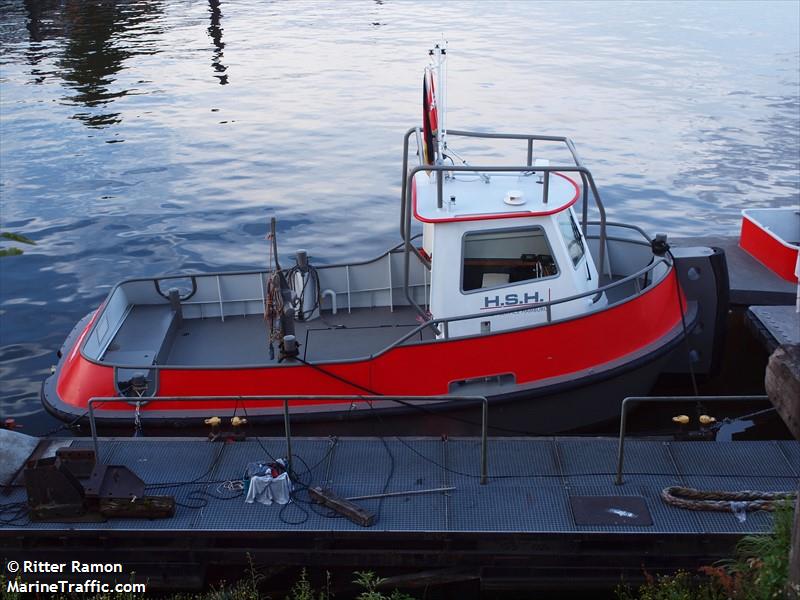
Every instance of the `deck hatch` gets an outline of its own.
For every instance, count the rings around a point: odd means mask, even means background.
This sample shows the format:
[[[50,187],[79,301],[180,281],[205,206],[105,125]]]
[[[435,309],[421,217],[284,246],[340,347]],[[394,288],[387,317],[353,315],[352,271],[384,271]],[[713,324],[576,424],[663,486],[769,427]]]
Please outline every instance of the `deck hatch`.
[[[585,525],[589,526],[606,525],[639,526],[652,526],[653,522],[645,498],[640,496],[571,496],[570,501],[575,525]]]

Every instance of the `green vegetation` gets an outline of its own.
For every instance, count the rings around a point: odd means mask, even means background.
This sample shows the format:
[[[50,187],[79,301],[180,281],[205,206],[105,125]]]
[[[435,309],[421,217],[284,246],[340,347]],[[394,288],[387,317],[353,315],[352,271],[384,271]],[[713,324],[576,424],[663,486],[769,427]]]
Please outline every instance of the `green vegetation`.
[[[620,586],[617,591],[617,597],[621,600],[715,600],[725,598],[717,592],[717,588],[709,580],[701,581],[684,571],[680,571],[673,575],[653,576],[646,574],[647,582],[635,591],[626,586]]]
[[[365,590],[356,597],[356,600],[415,600],[412,596],[402,593],[395,589],[387,596],[376,590],[385,582],[385,579],[380,578],[370,571],[355,572],[356,578],[354,582]]]
[[[34,241],[20,234],[8,232],[0,232],[0,240],[9,240],[25,244],[35,245]],[[0,257],[13,256],[23,254],[23,250],[15,246],[6,247],[0,248]]]
[[[697,576],[680,570],[675,574],[654,577],[646,573],[646,583],[636,590],[626,586],[617,587],[618,600],[761,600],[787,598],[800,598],[800,589],[788,589],[789,552],[793,519],[792,506],[787,505],[773,513],[773,531],[769,535],[747,535],[738,542],[735,557],[712,566],[701,567]]]
[[[386,580],[377,576],[374,572],[368,571],[354,573],[355,577],[354,582],[362,591],[356,596],[356,600],[415,600],[412,596],[393,590],[388,596],[377,590]],[[333,600],[334,594],[331,589],[330,574],[327,575],[324,589],[316,591],[308,579],[307,573],[304,568],[299,579],[295,584],[286,600]]]

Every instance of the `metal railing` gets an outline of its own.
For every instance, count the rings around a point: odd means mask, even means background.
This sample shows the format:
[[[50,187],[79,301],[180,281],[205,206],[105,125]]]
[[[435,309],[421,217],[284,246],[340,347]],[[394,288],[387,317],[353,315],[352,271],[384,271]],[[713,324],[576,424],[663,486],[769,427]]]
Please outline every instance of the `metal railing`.
[[[447,130],[448,135],[460,137],[469,137],[489,139],[525,140],[527,144],[527,152],[526,167],[518,170],[529,171],[533,166],[533,157],[534,141],[540,141],[564,144],[572,157],[575,166],[583,167],[584,166],[571,139],[564,136],[553,136],[533,134],[500,133],[486,132],[475,132],[460,130]],[[411,136],[415,135],[419,146],[420,142],[420,131],[418,126],[407,130],[404,136],[403,153],[403,177],[401,191],[401,208],[400,233],[405,241],[405,232],[404,227],[406,210],[405,201],[407,190],[407,176],[409,141]],[[584,184],[583,202],[583,222],[587,222],[587,215],[588,207],[586,203],[588,190]],[[425,165],[424,170],[439,170]],[[589,183],[582,174],[582,180],[583,184]],[[444,165],[442,170],[454,170]],[[537,171],[545,168],[536,166]],[[601,207],[601,213],[604,219],[604,211]],[[593,182],[590,186],[596,191]],[[587,175],[591,179],[591,174]],[[598,195],[596,200],[600,200]]]
[[[669,269],[672,265],[671,260],[661,257],[636,272],[621,279],[597,288],[571,296],[538,303],[537,307],[545,308],[547,312],[547,322],[551,322],[552,306],[598,295],[644,277],[647,284],[636,287],[636,295],[640,295],[656,282],[655,277],[648,277],[656,267],[663,264]],[[368,360],[387,352],[401,345],[427,328],[431,328],[438,333],[437,325],[443,325],[444,331],[449,331],[449,323],[474,319],[482,319],[486,317],[486,313],[473,313],[452,317],[444,317],[437,319],[430,319],[418,325],[396,340],[370,355],[334,361],[338,363],[354,362]],[[114,366],[118,369],[131,370],[145,370],[159,372],[166,369],[185,368],[176,365],[142,364],[109,365],[108,363],[96,363],[105,366]],[[515,306],[491,312],[491,316],[511,314],[528,310],[527,306]],[[331,361],[318,361],[313,364],[324,364]],[[255,367],[264,365],[242,365],[242,367]],[[148,281],[154,278],[142,278],[141,281]],[[235,274],[250,274],[254,272],[243,272]],[[449,335],[444,338],[449,340]]]
[[[719,402],[760,401],[769,400],[768,396],[762,395],[756,395],[754,396],[669,396],[637,397],[628,397],[624,399],[621,406],[620,425],[620,430],[618,444],[617,467],[615,481],[615,485],[621,485],[623,481],[624,453],[624,445],[627,423],[628,407],[634,404],[641,403],[673,403],[682,402],[686,403],[695,402]]]
[[[599,265],[602,272],[605,261],[606,215],[605,209],[591,173],[583,164],[571,139],[563,136],[553,136],[530,134],[474,132],[458,130],[448,130],[449,135],[454,136],[493,139],[526,140],[527,144],[526,164],[513,166],[483,166],[438,164],[434,165],[417,165],[409,170],[408,163],[409,141],[411,136],[419,133],[419,128],[411,128],[404,134],[403,151],[403,177],[401,187],[401,209],[400,232],[405,244],[405,258],[404,291],[409,304],[414,307],[421,316],[426,317],[426,313],[413,299],[408,289],[410,262],[410,253],[415,253],[421,260],[425,260],[417,248],[412,245],[410,240],[411,220],[411,192],[414,176],[420,171],[437,172],[437,205],[441,208],[443,201],[443,174],[449,172],[470,172],[482,174],[493,172],[529,172],[533,170],[544,175],[543,199],[546,203],[549,193],[550,172],[571,172],[580,174],[582,185],[582,228],[585,236],[588,219],[588,194],[590,189],[600,217]],[[572,157],[574,165],[554,166],[533,165],[533,147],[535,141],[540,141],[564,144]]]
[[[292,470],[291,428],[289,402],[294,401],[308,402],[337,400],[366,401],[370,404],[374,401],[391,401],[399,404],[453,401],[468,403],[481,403],[481,467],[480,484],[486,484],[488,480],[488,400],[482,396],[389,396],[367,395],[265,395],[263,396],[160,396],[146,397],[146,403],[161,402],[235,402],[234,411],[242,403],[253,401],[275,400],[283,402],[283,413],[288,469]],[[110,403],[119,403],[130,404],[132,399],[125,397],[93,397],[88,402],[88,412],[93,445],[97,462],[102,462],[99,447],[94,407],[95,404]]]
[[[573,301],[600,294],[638,279],[651,273],[658,265],[663,264],[669,269],[673,265],[668,259],[661,257],[634,273],[619,280],[579,294],[535,304],[537,308],[545,308],[547,312],[547,323],[552,321],[551,310],[552,306]],[[483,313],[472,313],[472,314],[441,318],[428,320],[415,328],[378,353],[379,354],[387,351],[394,347],[398,346],[424,329],[430,327],[436,329],[436,325],[443,324],[445,328],[449,328],[449,323],[480,318],[485,319],[487,315]],[[491,316],[505,315],[529,310],[531,307],[524,306],[497,310],[490,312]],[[640,295],[648,288],[650,284],[643,286],[637,286],[636,295]],[[651,284],[656,281],[652,278]]]
[[[642,228],[633,224],[610,221],[606,221],[605,225],[608,227],[627,229],[635,232],[642,236],[643,241],[638,243],[650,245],[652,240],[648,233]],[[584,227],[588,230],[588,226],[597,226],[601,225],[601,221],[589,221],[583,223]],[[632,242],[637,243],[636,240],[625,238],[612,238],[608,235],[605,239],[618,239],[619,241]],[[590,239],[598,239],[600,235],[588,235],[585,231],[585,236]]]
[[[634,273],[619,280],[582,293],[536,304],[545,309],[548,323],[552,322],[552,306],[599,295],[632,282],[636,282],[635,295],[640,295],[656,283],[655,277],[650,275],[657,266],[664,264],[669,269],[673,265],[668,259],[661,257]],[[426,320],[386,346],[370,355],[334,361],[316,361],[311,364],[346,363],[370,360],[400,346],[426,329],[431,327],[436,334],[444,332],[444,339],[449,339],[449,325],[454,322],[478,319],[485,319],[487,315],[483,313],[474,313],[465,315]],[[106,366],[112,366],[114,370],[137,371],[146,371],[154,373],[155,379],[156,391],[161,370],[187,368],[182,366],[153,364],[145,365],[110,365],[106,363],[97,363]],[[529,310],[528,306],[514,307],[500,309],[491,312],[491,316],[500,316]],[[145,396],[140,399],[128,396],[127,402],[132,403],[139,401],[145,404],[152,398],[159,396]],[[640,278],[644,278],[645,283],[640,285],[638,282]],[[248,368],[264,365],[241,365]],[[441,332],[437,326],[442,325]]]

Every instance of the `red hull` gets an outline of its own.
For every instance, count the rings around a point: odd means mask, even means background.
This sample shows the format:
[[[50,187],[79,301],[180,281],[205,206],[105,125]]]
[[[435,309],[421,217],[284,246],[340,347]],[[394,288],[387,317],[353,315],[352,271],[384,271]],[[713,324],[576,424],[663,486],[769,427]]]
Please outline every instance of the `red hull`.
[[[646,292],[626,302],[600,312],[552,324],[480,337],[421,343],[393,348],[372,358],[359,361],[321,364],[317,368],[301,364],[244,368],[163,368],[159,370],[157,395],[162,396],[305,395],[365,394],[367,389],[381,395],[428,395],[447,394],[451,382],[480,377],[513,373],[519,386],[575,374],[610,363],[623,361],[649,345],[657,343],[681,322],[676,275],[673,270],[665,279]],[[64,359],[59,369],[56,389],[59,401],[77,415],[85,413],[90,397],[116,396],[112,367],[90,361],[76,350],[92,325],[91,321]],[[143,406],[142,411],[204,411],[211,414],[214,407],[208,403],[179,403],[159,402]],[[276,401],[248,402],[248,409],[255,410],[280,406]],[[221,408],[233,408],[233,401],[213,405]],[[124,408],[118,404],[107,408],[116,412]],[[103,408],[97,407],[97,412],[102,418]]]

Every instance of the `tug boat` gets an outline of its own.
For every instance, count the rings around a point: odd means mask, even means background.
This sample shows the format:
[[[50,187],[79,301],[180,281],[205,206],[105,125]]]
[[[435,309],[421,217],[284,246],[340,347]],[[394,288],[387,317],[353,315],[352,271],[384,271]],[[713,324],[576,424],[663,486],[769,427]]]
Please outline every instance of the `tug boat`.
[[[664,235],[652,239],[638,227],[608,221],[595,181],[568,137],[447,130],[444,109],[446,48],[435,46],[423,80],[423,125],[407,130],[404,139],[399,243],[376,258],[335,265],[313,260],[301,249],[290,267],[281,267],[273,219],[269,269],[130,279],[116,284],[100,307],[77,324],[59,352],[59,362],[41,389],[46,410],[69,423],[87,419],[90,398],[119,397],[127,402],[92,404],[97,423],[173,426],[200,424],[205,417],[238,411],[252,422],[283,422],[284,396],[289,396],[293,421],[328,423],[377,415],[421,433],[463,430],[469,421],[463,397],[486,397],[492,433],[555,433],[583,428],[618,416],[623,397],[647,393],[663,370],[701,372],[712,364],[726,310],[727,274],[723,252],[710,248],[669,249]],[[521,147],[517,163],[485,166],[459,159],[453,143],[466,138],[501,140]],[[571,160],[552,165],[539,148],[559,146]],[[416,141],[418,165],[411,148]]]

